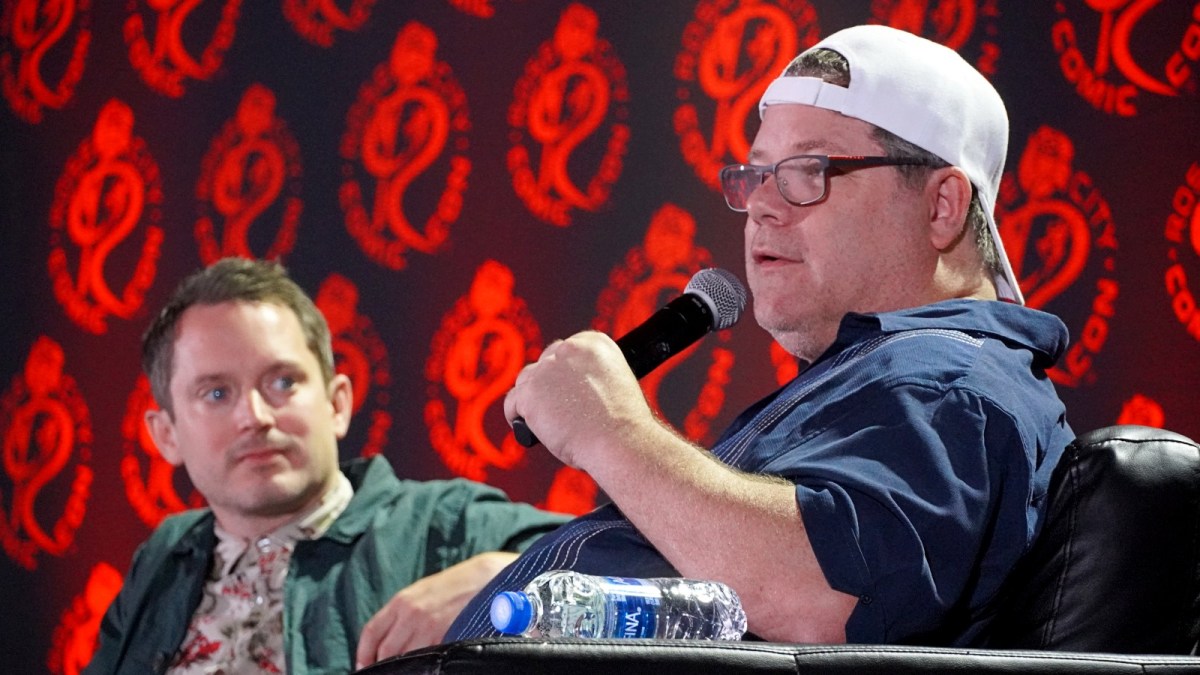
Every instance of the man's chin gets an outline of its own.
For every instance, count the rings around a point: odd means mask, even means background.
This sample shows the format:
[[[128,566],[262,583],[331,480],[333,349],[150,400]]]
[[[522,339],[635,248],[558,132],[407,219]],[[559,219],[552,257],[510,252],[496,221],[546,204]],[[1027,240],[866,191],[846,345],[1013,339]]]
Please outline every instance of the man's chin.
[[[784,320],[779,314],[763,309],[755,305],[755,319],[759,326],[773,337],[784,348],[791,352],[791,345],[797,341],[802,333],[793,321]]]
[[[254,485],[247,488],[249,500],[244,501],[246,514],[261,517],[279,517],[297,513],[318,497],[321,492],[320,486],[307,483],[302,476],[298,476],[293,472],[280,472],[270,476]]]
[[[809,363],[815,360],[829,345],[816,345],[812,331],[804,330],[794,325],[776,324],[777,325],[766,324],[760,320],[760,324],[784,350],[801,361]]]

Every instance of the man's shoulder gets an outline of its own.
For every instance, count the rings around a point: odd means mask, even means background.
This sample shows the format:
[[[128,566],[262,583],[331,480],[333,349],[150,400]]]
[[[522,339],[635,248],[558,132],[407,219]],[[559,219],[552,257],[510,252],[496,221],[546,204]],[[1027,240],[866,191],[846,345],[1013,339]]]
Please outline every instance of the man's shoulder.
[[[371,529],[399,527],[406,531],[424,531],[436,523],[457,522],[466,512],[482,502],[512,504],[502,490],[483,483],[460,478],[419,480],[398,478],[385,458],[377,456],[368,460],[356,459],[342,465],[342,470],[350,479],[355,489],[355,495],[349,507],[335,525],[332,533],[356,533]]]
[[[511,503],[506,493],[502,490],[487,484],[462,478],[450,479],[397,479],[396,490],[391,494],[390,503],[404,503],[411,507],[415,505],[427,505],[431,508],[443,510],[457,510],[475,502],[498,502]]]
[[[513,501],[503,489],[488,484],[464,478],[418,480],[397,478],[387,469],[386,489],[378,489],[373,496],[367,495],[339,525],[352,529],[367,527],[369,521],[375,527],[395,527],[397,522],[405,529],[438,530],[458,528],[461,523],[482,523],[499,531],[533,529],[556,526],[567,520],[566,516],[541,509],[526,503]],[[387,467],[386,460],[374,457],[373,462],[381,462]]]
[[[407,499],[421,500],[442,499],[467,499],[482,495],[505,498],[505,494],[499,489],[486,484],[461,478],[419,480],[397,477],[388,460],[382,456],[375,456],[368,459],[360,458],[343,463],[341,468],[350,480],[357,495],[370,498],[370,502],[375,505]]]

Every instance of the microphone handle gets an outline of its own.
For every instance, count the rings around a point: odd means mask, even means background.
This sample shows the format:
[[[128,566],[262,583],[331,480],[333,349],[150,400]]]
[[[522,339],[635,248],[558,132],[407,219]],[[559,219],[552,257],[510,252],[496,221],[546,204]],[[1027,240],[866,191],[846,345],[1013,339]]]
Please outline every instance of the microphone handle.
[[[528,426],[523,417],[518,416],[512,422],[512,430],[515,438],[522,446],[528,448],[532,447],[540,442],[536,436]]]
[[[694,293],[685,293],[668,303],[649,319],[616,340],[617,344],[636,378],[640,379],[668,359],[697,341],[713,328],[712,310]],[[527,449],[540,442],[522,417],[518,416],[512,422],[512,430],[517,441]]]

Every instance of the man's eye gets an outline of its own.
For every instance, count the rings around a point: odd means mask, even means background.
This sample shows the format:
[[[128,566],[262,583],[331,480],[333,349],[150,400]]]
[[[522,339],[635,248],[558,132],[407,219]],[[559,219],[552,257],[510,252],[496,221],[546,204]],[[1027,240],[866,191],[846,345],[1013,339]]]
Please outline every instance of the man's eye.
[[[215,401],[219,401],[228,398],[229,394],[228,390],[224,388],[214,388],[209,390],[204,394],[204,398]]]
[[[297,382],[293,376],[278,376],[273,383],[276,389],[283,391],[289,390],[295,387]]]

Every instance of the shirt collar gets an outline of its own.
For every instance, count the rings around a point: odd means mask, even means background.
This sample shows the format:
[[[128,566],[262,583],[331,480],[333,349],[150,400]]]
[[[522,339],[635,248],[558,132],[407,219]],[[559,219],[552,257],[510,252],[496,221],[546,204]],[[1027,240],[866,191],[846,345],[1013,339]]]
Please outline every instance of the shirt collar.
[[[330,528],[352,499],[354,490],[348,478],[342,472],[336,471],[333,483],[314,505],[291,521],[262,536],[255,538],[255,542],[266,538],[276,545],[291,550],[297,541],[316,539],[322,536]],[[213,529],[217,539],[216,552],[221,568],[219,572],[222,576],[227,575],[250,546],[252,541],[229,532],[216,521]]]
[[[948,329],[986,335],[1028,350],[1034,354],[1034,365],[1043,368],[1051,367],[1065,352],[1068,344],[1067,328],[1059,318],[1051,314],[1011,303],[985,300],[955,299],[892,312],[863,314],[849,313],[843,319],[834,345],[827,351],[827,355],[860,341],[867,335],[892,333],[916,329]]]

